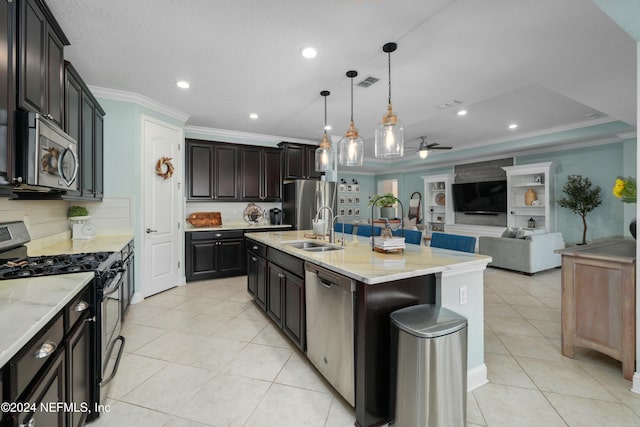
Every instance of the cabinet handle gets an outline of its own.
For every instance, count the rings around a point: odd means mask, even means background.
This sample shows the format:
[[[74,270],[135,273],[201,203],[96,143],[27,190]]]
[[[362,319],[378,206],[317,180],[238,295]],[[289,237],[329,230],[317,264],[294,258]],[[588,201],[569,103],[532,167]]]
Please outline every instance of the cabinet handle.
[[[253,257],[251,258],[253,262],[257,262],[257,258],[255,257]]]
[[[217,237],[222,237],[222,234],[220,233],[215,233],[214,236]]]
[[[18,427],[35,427],[35,419],[33,418],[31,418],[28,422],[27,424],[22,423],[18,425],[20,426]],[[10,2],[11,2],[11,0],[7,0]]]
[[[89,304],[88,303],[84,301],[80,301],[74,308],[75,313],[76,312],[80,312],[84,311],[89,308]]]
[[[87,322],[96,322],[96,316],[93,316],[93,317],[85,319],[84,321]]]
[[[258,250],[258,246],[256,246],[254,245],[252,249],[254,250]]]
[[[34,353],[34,357],[37,359],[42,359],[47,357],[55,351],[57,347],[57,345],[54,341],[46,340],[42,345],[39,350],[38,350]]]
[[[281,273],[278,273],[278,277],[282,279],[283,278],[285,277],[285,274]]]

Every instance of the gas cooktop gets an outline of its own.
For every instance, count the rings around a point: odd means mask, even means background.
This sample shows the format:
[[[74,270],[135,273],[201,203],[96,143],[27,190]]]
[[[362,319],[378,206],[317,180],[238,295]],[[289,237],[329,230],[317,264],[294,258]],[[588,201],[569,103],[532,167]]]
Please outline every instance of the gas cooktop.
[[[95,271],[99,270],[102,263],[106,261],[113,252],[98,252],[96,253],[90,253],[68,254],[49,256],[28,257],[8,260],[4,260],[0,259],[0,280],[61,274]]]

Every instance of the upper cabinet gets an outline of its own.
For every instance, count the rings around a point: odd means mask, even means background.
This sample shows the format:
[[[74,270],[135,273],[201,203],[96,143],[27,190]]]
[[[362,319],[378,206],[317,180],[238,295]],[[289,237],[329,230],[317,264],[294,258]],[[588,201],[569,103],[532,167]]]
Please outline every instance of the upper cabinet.
[[[15,36],[14,30],[15,14],[15,2],[0,1],[0,185],[8,185],[13,177],[12,151],[13,143],[13,112],[15,104],[14,89],[14,59]]]
[[[507,200],[507,225],[510,227],[546,230],[546,232],[555,232],[555,165],[552,161],[543,163],[529,164],[517,166],[503,167],[506,172],[508,189]]]
[[[18,106],[28,111],[39,113],[56,123],[59,127],[63,128],[64,94],[64,46],[70,44],[46,4],[40,0],[26,0],[18,2],[19,16],[18,26],[19,30],[18,47]]]
[[[78,142],[78,155],[81,160],[78,173],[79,187],[78,191],[67,193],[68,198],[103,199],[103,149],[104,133],[103,126],[105,113],[71,63],[65,62],[65,79],[64,101],[65,113],[64,130]]]
[[[274,149],[251,146],[241,147],[242,192],[241,196],[243,201],[279,201],[281,198],[282,184],[282,151],[279,149]]]
[[[191,139],[186,139],[187,155],[187,201],[280,201],[282,190],[282,155],[280,149],[252,146],[239,145]]]
[[[284,162],[283,175],[283,179],[320,179],[321,173],[315,171],[315,151],[318,147],[316,146],[283,142],[278,145],[283,149]]]
[[[239,166],[239,152],[237,147],[233,145],[186,139],[187,154],[186,158],[188,171],[187,178],[188,190],[187,201],[236,201],[240,199]]]

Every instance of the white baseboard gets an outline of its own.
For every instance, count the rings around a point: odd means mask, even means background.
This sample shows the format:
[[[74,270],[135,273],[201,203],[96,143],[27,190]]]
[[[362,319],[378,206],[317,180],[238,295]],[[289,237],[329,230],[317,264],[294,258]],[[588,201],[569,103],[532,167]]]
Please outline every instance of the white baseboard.
[[[141,302],[145,299],[144,298],[140,292],[134,292],[134,293],[131,299],[130,304],[136,304]]]
[[[632,380],[632,386],[631,391],[635,393],[640,394],[640,372],[635,372],[633,377]]]
[[[487,368],[484,363],[471,369],[468,369],[467,374],[467,392],[470,392],[488,383]]]

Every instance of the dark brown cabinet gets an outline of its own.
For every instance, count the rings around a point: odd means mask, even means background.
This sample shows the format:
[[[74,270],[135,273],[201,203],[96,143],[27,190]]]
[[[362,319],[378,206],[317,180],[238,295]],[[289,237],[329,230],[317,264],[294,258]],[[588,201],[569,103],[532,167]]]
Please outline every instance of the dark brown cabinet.
[[[64,97],[65,113],[64,130],[78,142],[78,154],[80,161],[78,174],[79,186],[78,191],[68,192],[66,198],[102,199],[104,191],[103,184],[103,148],[104,134],[103,125],[105,112],[101,107],[71,63],[65,62],[65,88]]]
[[[15,3],[3,1],[0,4],[0,185],[8,185],[13,177],[13,156],[12,152],[13,140],[13,112],[15,103],[14,90],[14,52],[15,40],[14,33],[15,11]]]
[[[240,199],[239,149],[234,145],[194,140],[186,140],[187,150],[188,190],[187,201],[236,201]]]
[[[200,280],[241,275],[245,274],[245,247],[243,233],[240,229],[231,231],[213,231],[187,232],[185,244],[186,250],[186,281]]]
[[[249,146],[241,148],[241,159],[240,168],[241,172],[242,190],[241,195],[243,201],[277,201],[281,200],[282,188],[282,157],[281,150]]]
[[[304,275],[304,261],[300,259],[248,239],[246,244],[250,248],[256,247],[255,253],[248,252],[248,292],[252,293],[256,302],[303,352],[306,346],[305,288]],[[260,252],[267,254],[265,259],[261,260]],[[265,292],[261,293],[261,287],[265,288]],[[262,275],[265,268],[267,273]],[[259,249],[260,245],[264,249]]]
[[[72,334],[69,340],[69,344],[67,354],[67,367],[68,401],[78,409],[78,411],[69,411],[69,426],[76,427],[83,426],[87,416],[87,412],[81,410],[83,404],[90,402],[91,370],[90,360],[88,356],[91,352],[91,324],[83,321]]]
[[[26,0],[18,2],[19,10],[18,26],[19,30],[18,51],[18,106],[23,109],[40,114],[56,123],[59,127],[63,128],[63,118],[64,104],[63,100],[64,88],[64,47],[70,44],[51,12],[44,2],[40,0]]]
[[[318,147],[310,145],[298,144],[283,142],[278,145],[283,149],[283,155],[284,159],[283,166],[283,179],[320,179],[321,173],[315,171],[315,151]]]

